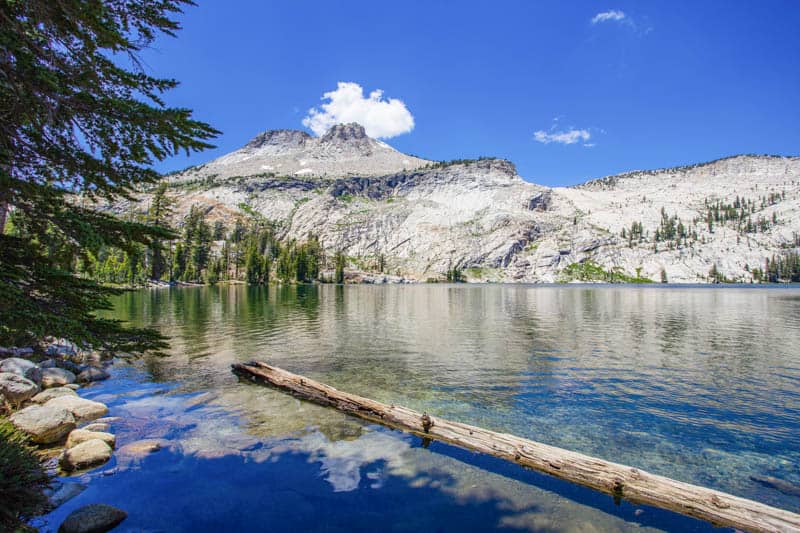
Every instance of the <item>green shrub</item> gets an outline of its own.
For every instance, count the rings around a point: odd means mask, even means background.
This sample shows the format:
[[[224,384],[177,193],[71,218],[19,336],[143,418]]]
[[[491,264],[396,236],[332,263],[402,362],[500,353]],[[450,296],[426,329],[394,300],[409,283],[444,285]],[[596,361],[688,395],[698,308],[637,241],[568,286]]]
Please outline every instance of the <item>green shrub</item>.
[[[18,430],[5,418],[0,418],[0,530],[11,531],[24,527],[24,521],[45,511],[49,502],[43,491],[50,484],[50,477],[42,467],[35,449],[28,445],[26,436]]]
[[[618,266],[607,271],[601,266],[590,259],[586,259],[585,261],[571,264],[562,270],[560,274],[559,281],[563,283],[574,281],[601,281],[611,283],[652,283],[651,279],[641,277],[641,267],[637,268],[634,276],[626,273]]]

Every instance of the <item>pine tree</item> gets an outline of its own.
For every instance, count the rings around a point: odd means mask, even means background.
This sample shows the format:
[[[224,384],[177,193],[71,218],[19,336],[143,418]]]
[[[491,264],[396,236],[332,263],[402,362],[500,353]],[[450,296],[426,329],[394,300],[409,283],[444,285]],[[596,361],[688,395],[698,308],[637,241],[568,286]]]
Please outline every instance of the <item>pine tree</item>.
[[[224,238],[225,229],[224,224],[220,219],[214,222],[212,238],[216,241],[223,240]]]
[[[186,267],[186,256],[182,245],[179,241],[175,247],[171,271],[171,281],[176,281],[183,280]]]
[[[93,2],[82,0],[0,1],[0,79],[0,105],[3,117],[0,121],[0,247],[0,344],[19,345],[51,334],[103,348],[130,350],[163,346],[163,339],[151,330],[125,329],[119,322],[98,317],[95,311],[109,307],[108,297],[119,292],[75,275],[41,244],[48,235],[61,242],[74,257],[88,257],[88,251],[105,246],[133,252],[137,244],[147,246],[173,235],[163,229],[138,222],[126,221],[69,200],[69,195],[84,195],[88,201],[130,198],[138,186],[155,183],[159,176],[151,165],[177,152],[201,150],[210,146],[207,141],[219,132],[191,117],[191,110],[167,107],[160,96],[177,85],[176,80],[155,78],[142,71],[137,55],[160,34],[173,35],[180,27],[173,18],[189,0]],[[22,237],[4,233],[7,213],[21,213],[26,223]],[[135,67],[127,69],[113,60],[124,57]]]
[[[268,256],[259,252],[259,248],[257,243],[254,239],[247,248],[245,264],[245,273],[246,281],[250,284],[269,284],[269,275],[271,267],[271,263]]]
[[[344,284],[345,280],[344,272],[346,261],[345,255],[341,252],[337,252],[334,259],[335,267],[335,283],[340,284]]]
[[[148,223],[168,229],[167,222],[173,211],[173,200],[167,196],[167,186],[166,182],[160,182],[153,194],[151,203],[148,213]],[[167,265],[163,253],[163,245],[161,240],[155,239],[150,247],[151,253],[151,268],[150,275],[151,279],[156,280],[161,279],[167,269]]]

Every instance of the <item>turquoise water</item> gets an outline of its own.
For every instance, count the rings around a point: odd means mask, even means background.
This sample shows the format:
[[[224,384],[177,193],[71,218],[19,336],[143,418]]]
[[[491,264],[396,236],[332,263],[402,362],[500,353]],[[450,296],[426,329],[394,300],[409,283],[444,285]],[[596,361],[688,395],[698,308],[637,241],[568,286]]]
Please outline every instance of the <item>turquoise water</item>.
[[[371,425],[262,387],[240,382],[228,370],[232,362],[260,359],[362,395],[559,446],[747,497],[799,512],[800,498],[756,481],[768,475],[800,486],[800,289],[785,288],[466,285],[421,285],[413,286],[300,286],[261,288],[238,286],[137,291],[118,298],[113,315],[139,325],[152,325],[173,338],[170,356],[120,363],[113,368],[114,379],[85,390],[84,395],[106,402],[122,420],[115,428],[120,445],[142,437],[162,438],[166,448],[139,461],[119,456],[111,464],[70,479],[88,488],[43,521],[44,529],[57,527],[60,518],[81,504],[99,501],[116,504],[131,514],[122,529],[185,531],[217,530],[484,530],[498,528],[543,531],[707,530],[711,526],[648,507],[615,504],[611,498],[502,462],[434,442],[428,449],[417,438]]]

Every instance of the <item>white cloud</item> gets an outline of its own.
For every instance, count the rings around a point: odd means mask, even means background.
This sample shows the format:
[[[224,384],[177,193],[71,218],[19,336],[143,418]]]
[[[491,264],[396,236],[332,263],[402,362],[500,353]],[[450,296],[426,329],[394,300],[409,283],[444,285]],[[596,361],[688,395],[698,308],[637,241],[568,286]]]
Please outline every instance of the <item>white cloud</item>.
[[[591,134],[588,130],[582,129],[572,129],[564,131],[553,131],[552,128],[550,132],[542,130],[534,132],[534,139],[542,144],[556,143],[568,145],[580,142],[585,142],[584,146],[589,146],[588,142],[591,138]]]
[[[414,127],[414,118],[402,101],[395,98],[384,98],[382,89],[374,90],[365,99],[363,89],[359,84],[351,82],[339,82],[336,90],[324,93],[321,99],[326,101],[317,108],[310,108],[302,124],[312,130],[318,136],[322,135],[331,127],[337,124],[355,122],[361,124],[369,136],[377,138],[389,138],[412,131]]]
[[[610,21],[622,21],[626,19],[626,14],[619,10],[611,10],[602,12],[595,15],[591,20],[592,24]]]

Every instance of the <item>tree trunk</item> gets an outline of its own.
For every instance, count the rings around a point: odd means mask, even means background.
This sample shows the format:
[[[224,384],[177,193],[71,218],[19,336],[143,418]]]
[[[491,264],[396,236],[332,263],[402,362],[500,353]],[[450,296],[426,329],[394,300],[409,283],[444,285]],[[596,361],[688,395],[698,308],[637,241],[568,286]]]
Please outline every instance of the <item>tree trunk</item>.
[[[0,201],[0,234],[4,233],[7,215],[8,209],[8,204],[4,201]]]
[[[800,515],[714,490],[681,482],[633,468],[521,438],[431,416],[400,406],[388,405],[355,395],[339,391],[332,387],[261,362],[231,365],[234,372],[253,381],[269,384],[301,398],[326,406],[330,406],[367,420],[413,433],[427,439],[435,439],[463,448],[498,457],[611,495],[615,498],[654,506],[711,522],[716,525],[757,532],[800,531]]]

